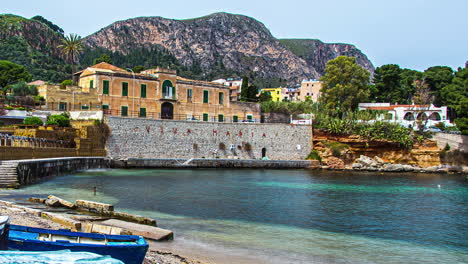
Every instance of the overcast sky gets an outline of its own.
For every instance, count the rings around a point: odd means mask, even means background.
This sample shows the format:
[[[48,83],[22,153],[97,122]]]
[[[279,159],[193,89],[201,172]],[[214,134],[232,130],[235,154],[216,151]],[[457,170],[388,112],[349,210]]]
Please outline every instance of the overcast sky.
[[[222,11],[250,16],[264,23],[276,38],[316,38],[328,43],[336,42],[353,44],[366,54],[376,67],[385,64],[398,64],[402,67],[423,70],[434,65],[446,65],[455,69],[464,65],[468,58],[468,0],[306,0],[270,1],[240,0],[227,1],[211,0],[185,1],[175,0],[166,1],[148,0],[129,1],[117,0],[82,0],[78,1],[58,0],[17,0],[13,1],[1,1],[0,13],[11,13],[29,18],[35,15],[41,15],[61,27],[68,33],[77,33],[83,37],[95,32],[115,21],[141,16],[160,16],[168,18],[181,19],[192,18]]]

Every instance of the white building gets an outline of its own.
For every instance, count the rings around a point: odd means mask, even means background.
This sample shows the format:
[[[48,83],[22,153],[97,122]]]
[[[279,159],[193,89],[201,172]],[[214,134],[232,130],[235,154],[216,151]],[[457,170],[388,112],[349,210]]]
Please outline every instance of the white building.
[[[359,110],[380,110],[387,111],[388,114],[384,115],[382,114],[377,120],[386,120],[392,122],[396,122],[406,127],[418,128],[418,121],[421,120],[423,125],[426,127],[436,126],[435,125],[441,122],[445,124],[445,126],[453,126],[448,119],[447,110],[447,106],[437,107],[431,104],[429,105],[392,105],[389,103],[359,103]]]
[[[223,84],[224,85],[230,87],[230,97],[231,101],[238,101],[241,93],[242,82],[242,78],[229,78],[225,79],[220,79],[214,80],[211,82]]]

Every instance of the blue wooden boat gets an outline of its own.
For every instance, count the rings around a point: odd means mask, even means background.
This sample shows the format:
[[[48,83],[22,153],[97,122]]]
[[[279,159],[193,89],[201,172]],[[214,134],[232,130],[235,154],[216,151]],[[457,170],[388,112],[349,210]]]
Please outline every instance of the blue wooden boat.
[[[9,221],[9,217],[7,216],[0,216],[0,250],[7,250],[8,248],[9,226],[10,226]]]
[[[23,251],[44,251],[69,250],[73,252],[90,252],[102,255],[108,255],[114,258],[122,261],[127,264],[142,264],[148,248],[148,243],[140,236],[118,235],[108,235],[91,233],[73,232],[66,230],[54,230],[15,225],[10,225],[8,248]]]

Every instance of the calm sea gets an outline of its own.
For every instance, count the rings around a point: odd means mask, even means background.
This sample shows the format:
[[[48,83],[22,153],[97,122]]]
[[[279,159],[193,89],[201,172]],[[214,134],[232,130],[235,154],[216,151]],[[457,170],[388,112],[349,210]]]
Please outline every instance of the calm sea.
[[[221,255],[244,256],[255,259],[262,263],[468,263],[468,180],[466,176],[430,174],[397,174],[330,172],[299,170],[198,169],[194,170],[100,170],[59,177],[17,190],[1,191],[0,199],[14,199],[19,200],[32,196],[44,196],[53,194],[69,200],[84,199],[115,204],[116,210],[157,218],[158,226],[175,231],[175,241],[161,244],[163,248],[186,248],[203,255],[217,253]],[[96,185],[98,192],[95,197],[92,190]]]

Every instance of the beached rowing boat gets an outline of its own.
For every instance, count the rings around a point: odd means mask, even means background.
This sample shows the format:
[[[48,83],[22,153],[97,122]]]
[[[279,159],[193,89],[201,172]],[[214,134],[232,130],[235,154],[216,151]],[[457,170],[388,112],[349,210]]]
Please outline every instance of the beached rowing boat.
[[[9,217],[7,216],[0,216],[0,250],[6,250],[8,249],[7,244],[8,246],[9,228]]]
[[[10,225],[8,247],[15,250],[28,251],[42,251],[63,250],[68,249],[74,252],[90,252],[102,255],[108,255],[125,263],[130,264],[141,264],[148,249],[148,243],[140,236],[118,235],[108,235],[91,233],[73,232],[66,230],[54,230],[15,225]]]

